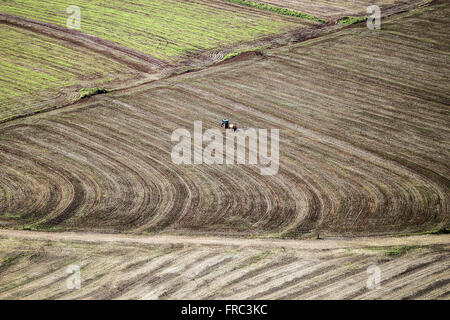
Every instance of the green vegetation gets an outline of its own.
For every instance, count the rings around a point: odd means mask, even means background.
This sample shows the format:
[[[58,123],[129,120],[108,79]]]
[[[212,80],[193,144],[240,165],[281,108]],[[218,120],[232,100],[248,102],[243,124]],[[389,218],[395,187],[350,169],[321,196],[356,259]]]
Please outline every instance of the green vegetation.
[[[251,224],[247,221],[241,217],[235,216],[231,216],[227,218],[226,219],[226,225],[227,225],[239,231],[246,231],[250,229],[251,228]]]
[[[29,231],[36,231],[55,232],[61,232],[66,231],[66,229],[62,227],[58,226],[53,226],[49,227],[40,225],[24,225],[23,227],[22,225],[22,230]]]
[[[448,234],[450,233],[450,229],[446,228],[448,227],[443,227],[441,228],[435,229],[423,232],[413,233],[405,234],[401,234],[398,236],[404,237],[414,235],[435,235]]]
[[[83,99],[94,95],[101,94],[109,92],[108,90],[104,88],[100,88],[96,87],[97,88],[84,88],[79,91],[80,97],[80,99]]]
[[[370,247],[366,249],[373,251],[378,251],[383,252],[384,255],[389,256],[400,256],[417,249],[421,247],[418,245],[404,245],[404,246],[384,247]]]
[[[107,2],[96,0],[80,0],[75,3],[81,10],[81,31],[125,46],[153,56],[166,61],[177,61],[182,54],[253,40],[258,38],[298,28],[299,24],[286,20],[281,17],[258,15],[258,12],[238,11],[224,3],[222,8],[218,9],[217,4],[213,5],[208,1],[198,2],[171,0],[154,0],[132,1],[112,0]],[[41,1],[37,0],[14,0],[6,2],[0,2],[0,11],[11,14],[54,24],[65,27],[69,16],[66,12],[67,6],[75,4],[70,0]]]
[[[347,17],[342,17],[339,21],[339,23],[345,25],[349,25],[357,23],[366,21],[367,20],[367,16],[362,17],[346,16]]]
[[[0,122],[22,115],[36,113],[54,106],[53,102],[41,103],[56,95],[60,87],[66,87],[76,85],[82,80],[91,82],[96,85],[104,84],[118,76],[131,72],[127,68],[98,54],[87,52],[84,48],[69,47],[66,42],[57,40],[22,29],[2,24],[0,28]]]
[[[272,12],[283,15],[301,18],[310,20],[321,23],[325,23],[325,21],[312,15],[307,14],[292,10],[261,3],[253,2],[254,1],[240,0],[226,0],[224,1],[258,9]]]
[[[240,268],[245,268],[258,262],[266,258],[273,253],[272,251],[268,250],[266,251],[259,253],[261,254],[255,255],[253,256],[248,259],[248,262],[240,266]]]
[[[395,256],[402,255],[416,249],[420,247],[421,246],[415,245],[409,245],[411,246],[406,245],[404,246],[402,246],[394,247],[387,251],[386,252],[385,254],[388,256]]]
[[[1,215],[6,218],[19,219],[21,218],[21,214],[19,213],[5,213]]]
[[[441,234],[449,234],[450,232],[450,230],[444,227],[445,228],[441,228],[437,230],[431,231],[430,234],[438,235]]]
[[[223,62],[233,58],[240,55],[244,53],[250,52],[254,52],[258,55],[262,55],[262,52],[259,50],[262,50],[268,48],[268,46],[264,46],[262,47],[254,48],[246,50],[241,50],[233,52],[228,53],[220,62]]]
[[[419,7],[422,7],[430,4],[435,0],[426,0],[420,4]]]
[[[235,57],[243,53],[243,51],[238,51],[236,52],[232,52],[226,55],[221,61],[221,62],[226,61]]]
[[[22,257],[27,257],[28,255],[28,253],[20,253],[22,254],[18,254],[8,257],[4,258],[1,260],[0,261],[0,272],[2,272],[7,269],[11,266],[18,262],[18,260]]]

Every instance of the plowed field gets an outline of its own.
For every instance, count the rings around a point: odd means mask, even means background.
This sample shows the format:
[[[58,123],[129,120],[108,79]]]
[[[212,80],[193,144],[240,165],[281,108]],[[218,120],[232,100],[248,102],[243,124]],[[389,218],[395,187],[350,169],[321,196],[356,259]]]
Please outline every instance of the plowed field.
[[[295,237],[315,231],[344,234],[365,234],[419,231],[449,225],[449,176],[450,140],[449,33],[445,26],[450,7],[445,4],[422,9],[392,19],[384,24],[381,31],[372,31],[363,27],[353,28],[298,45],[265,52],[264,56],[255,56],[117,93],[95,97],[86,102],[56,111],[3,125],[0,129],[0,210],[2,225],[17,227],[105,230],[122,230],[145,232],[169,230],[243,234],[271,234]],[[171,160],[171,133],[178,128],[192,129],[194,120],[202,120],[204,129],[216,128],[223,117],[232,118],[242,128],[280,128],[280,170],[276,176],[261,176],[257,166],[239,165],[175,165]]]

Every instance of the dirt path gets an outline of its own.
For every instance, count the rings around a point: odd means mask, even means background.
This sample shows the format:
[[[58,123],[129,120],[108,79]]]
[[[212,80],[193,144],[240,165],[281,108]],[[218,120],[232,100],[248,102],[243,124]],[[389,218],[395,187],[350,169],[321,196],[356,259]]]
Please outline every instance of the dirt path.
[[[123,244],[172,244],[195,245],[239,246],[242,247],[262,247],[285,248],[304,249],[319,250],[345,248],[362,248],[372,246],[389,246],[422,245],[420,246],[443,244],[450,244],[450,235],[419,235],[396,237],[384,237],[356,238],[346,239],[340,238],[316,240],[289,240],[267,239],[236,238],[218,237],[196,237],[169,235],[157,235],[153,236],[141,235],[111,234],[89,233],[61,232],[42,232],[10,230],[0,230],[0,237],[22,239],[56,241],[77,241],[101,243],[119,242]]]

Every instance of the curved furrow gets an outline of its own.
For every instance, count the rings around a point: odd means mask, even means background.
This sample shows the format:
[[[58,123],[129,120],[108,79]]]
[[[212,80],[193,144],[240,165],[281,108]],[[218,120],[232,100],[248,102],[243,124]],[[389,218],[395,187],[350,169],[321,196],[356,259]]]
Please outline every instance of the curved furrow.
[[[396,210],[399,208],[392,208],[392,211],[397,212],[408,212],[412,210],[405,208],[405,210],[399,210],[401,211]],[[377,173],[375,174],[374,175],[372,171],[371,173],[374,177],[374,178],[379,180],[379,174]],[[246,106],[248,106],[252,104],[248,101],[242,102],[242,104]],[[223,96],[222,92],[229,92],[229,90],[225,90],[218,92],[217,95],[221,95]],[[330,156],[327,150],[325,150],[324,153],[325,154],[329,157]],[[405,199],[409,199],[410,198],[407,194],[405,198]],[[404,176],[411,176],[411,174],[409,173]],[[369,172],[374,170],[373,169],[373,168],[370,168]],[[416,198],[416,199],[419,197],[415,196],[414,195],[413,199]],[[414,191],[412,192],[417,194],[418,192],[413,190]],[[195,92],[199,92],[198,88]],[[214,89],[210,89],[210,91],[214,91]],[[391,197],[391,199],[395,199],[395,197]],[[244,95],[240,94],[240,98],[241,97]],[[339,152],[342,152],[342,149],[340,149]],[[183,87],[186,87],[186,85],[183,85]],[[441,198],[445,199],[445,196]],[[192,86],[192,84],[188,85],[191,86]],[[247,115],[246,118],[249,118]],[[372,161],[371,164],[372,165],[373,165]]]
[[[73,202],[74,196],[76,190],[81,190],[80,186],[81,182],[76,178],[74,174],[62,168],[56,168],[52,167],[52,162],[47,159],[40,156],[37,151],[31,157],[27,151],[21,149],[25,147],[22,143],[16,143],[11,146],[6,147],[2,147],[7,156],[8,162],[14,162],[26,172],[26,183],[34,176],[39,178],[39,185],[27,188],[27,192],[15,194],[16,208],[24,218],[24,222],[29,222],[36,223],[36,221],[47,219],[54,215],[58,215],[62,213],[70,214],[77,204]],[[40,207],[27,206],[31,198],[35,204],[42,203]],[[40,192],[43,189],[48,191],[44,193]],[[79,196],[83,196],[82,190]],[[40,200],[41,197],[45,199]]]
[[[73,154],[79,154],[82,158],[84,155],[82,145],[80,145],[75,133],[69,136],[59,133],[58,135],[58,130],[54,130],[55,125],[51,126],[41,126],[38,131],[34,131],[34,138],[27,138],[40,147],[46,148],[49,152],[48,158],[54,165],[67,168],[74,176],[78,176],[78,181],[80,181],[80,187],[76,190],[72,203],[78,203],[77,210],[72,210],[73,218],[78,219],[78,214],[84,215],[88,215],[93,206],[96,199],[101,200],[94,190],[90,190],[88,182],[91,181],[90,172],[86,170],[86,166],[76,164],[80,161]],[[60,214],[45,223],[58,224],[64,221],[66,224],[70,216]],[[61,141],[69,142],[73,149],[69,152],[65,153]],[[119,193],[122,188],[121,186],[129,184],[130,186],[134,183],[129,183],[125,180],[120,183],[114,184]],[[49,134],[51,138],[47,139],[39,139],[39,131]],[[92,185],[98,184],[103,186],[103,183],[97,179]],[[102,175],[107,177],[110,173],[107,172]],[[117,169],[111,166],[112,173]],[[87,194],[92,197],[88,199],[85,195]],[[86,154],[86,159],[89,159],[89,154]],[[114,201],[114,198],[107,198],[111,201]],[[96,212],[101,216],[102,212]],[[109,192],[104,189],[103,192]],[[103,164],[107,164],[106,160]]]
[[[154,172],[150,170],[142,170],[141,161],[134,159],[131,153],[113,147],[107,143],[108,138],[97,129],[97,135],[92,135],[93,130],[81,124],[75,125],[70,121],[63,118],[52,122],[53,125],[64,131],[65,138],[70,137],[76,137],[74,143],[88,152],[87,157],[89,163],[95,164],[98,170],[102,170],[109,169],[101,175],[107,180],[111,180],[113,188],[103,190],[107,193],[106,199],[108,202],[92,207],[91,212],[87,212],[82,215],[92,215],[94,219],[98,215],[102,216],[102,212],[109,217],[109,223],[113,220],[117,220],[116,223],[130,226],[134,226],[142,224],[153,215],[155,210],[160,206],[163,197],[168,194],[172,194],[172,190],[160,190],[161,186],[155,186],[152,181],[162,181],[159,179],[164,179],[158,171]]]
[[[231,194],[238,195],[248,192],[247,190],[252,190],[256,186],[263,184],[256,181],[247,185],[247,181],[254,180],[254,177],[258,177],[258,175],[247,175],[245,178],[241,176],[237,177],[233,176],[232,172],[228,171],[220,177],[218,175],[224,170],[217,166],[218,167],[202,165],[203,166],[196,166],[194,171],[201,171],[206,176],[208,176],[208,171],[210,172],[214,171],[217,177],[212,180],[208,178],[210,182],[208,188],[204,191],[218,189],[213,186],[217,185],[221,186],[223,181],[230,180],[231,183],[224,184],[223,190],[229,189]],[[267,179],[268,188],[259,188],[258,193],[262,193],[261,196],[256,194],[253,195],[243,196],[244,199],[254,199],[256,200],[262,196],[265,199],[267,209],[262,208],[251,207],[248,212],[271,212],[275,213],[280,210],[280,201],[275,200],[278,198],[276,190],[270,182],[272,179]],[[170,121],[178,112],[170,110],[170,106],[165,106],[164,103],[167,103],[167,98],[166,101],[159,103],[152,109],[152,113],[147,116],[152,119],[151,121],[161,113],[165,113],[164,118]],[[135,114],[126,114],[131,118],[142,120],[141,116],[142,112],[135,106],[120,102],[121,106],[135,111]],[[195,215],[196,216],[201,219],[203,218],[200,210],[196,210]],[[227,213],[232,212],[222,208],[218,208],[220,212]],[[239,203],[243,204],[238,198],[233,208],[239,209],[235,206]],[[153,95],[149,103],[154,103],[155,95]],[[202,223],[208,223],[209,221],[206,216]],[[162,141],[167,141],[169,137],[161,137]],[[281,194],[288,192],[288,187],[280,193]],[[273,190],[270,195],[264,189]],[[255,204],[264,203],[264,201],[255,201]],[[192,123],[186,123],[186,127],[192,126]],[[143,127],[140,122],[136,122],[139,127]],[[180,127],[184,127],[184,121],[183,123],[179,123]],[[238,212],[233,211],[237,216],[241,216]],[[240,190],[233,191],[233,188],[239,188]],[[282,184],[284,182],[280,179],[278,183]],[[215,215],[210,213],[207,215],[212,217]],[[128,131],[129,128],[124,128],[123,131]],[[165,107],[161,112],[161,107]],[[178,121],[180,119],[174,119],[174,121]],[[221,197],[226,199],[231,197]],[[272,202],[277,204],[272,206]],[[199,183],[200,186],[205,183]],[[164,142],[160,142],[161,146]],[[235,182],[239,180],[239,184]],[[205,123],[205,128],[208,123]]]

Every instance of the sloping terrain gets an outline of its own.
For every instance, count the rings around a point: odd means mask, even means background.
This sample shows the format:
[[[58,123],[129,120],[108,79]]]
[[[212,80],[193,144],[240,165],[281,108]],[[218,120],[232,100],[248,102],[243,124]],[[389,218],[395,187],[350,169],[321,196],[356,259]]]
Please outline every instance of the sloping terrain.
[[[449,182],[450,136],[449,122],[450,86],[449,76],[450,34],[446,27],[450,6],[446,3],[425,8],[387,20],[380,31],[373,31],[361,26],[285,48],[267,51],[261,56],[251,56],[198,72],[186,74],[121,92],[94,97],[77,105],[0,125],[0,223],[6,227],[109,231],[155,232],[164,231],[240,234],[268,234],[296,237],[315,231],[343,234],[371,234],[420,231],[448,225],[450,204]],[[242,129],[235,134],[243,134],[246,128],[280,128],[280,170],[276,176],[261,176],[258,166],[236,165],[175,165],[169,157],[172,149],[171,134],[175,129],[186,128],[192,132],[194,120],[202,120],[204,129],[217,128],[222,118],[231,118]]]
[[[448,235],[342,240],[280,241],[175,237],[129,237],[122,235],[38,233],[0,231],[0,299],[450,299],[450,248]],[[79,290],[68,288],[67,283],[72,274],[67,271],[70,265],[80,267],[81,286]],[[380,287],[369,289],[367,283],[371,273],[370,266],[378,266],[380,273]]]

